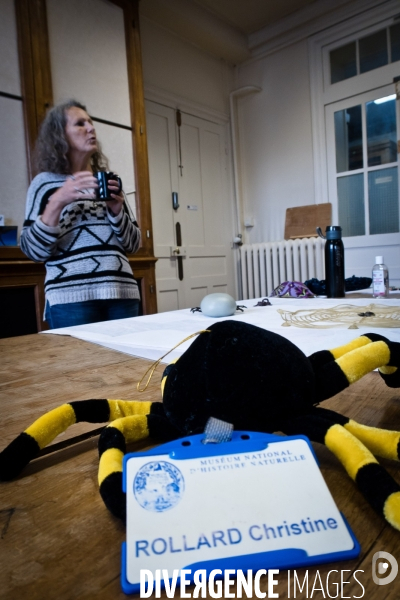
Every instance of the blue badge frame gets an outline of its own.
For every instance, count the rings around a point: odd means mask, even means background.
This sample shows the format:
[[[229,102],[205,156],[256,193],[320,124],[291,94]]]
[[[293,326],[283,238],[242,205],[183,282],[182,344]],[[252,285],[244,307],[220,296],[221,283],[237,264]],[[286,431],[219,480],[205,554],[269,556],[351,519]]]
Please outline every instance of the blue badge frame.
[[[127,491],[126,481],[127,463],[131,458],[157,456],[162,456],[182,460],[193,458],[220,456],[242,452],[255,452],[264,450],[269,443],[277,443],[285,441],[302,439],[307,443],[318,467],[319,463],[310,440],[305,435],[287,436],[281,436],[249,431],[233,431],[231,441],[215,444],[203,444],[205,437],[204,433],[192,436],[184,437],[161,445],[147,451],[125,454],[123,461],[123,492]],[[307,567],[317,564],[321,564],[357,558],[361,551],[361,547],[355,535],[342,512],[340,512],[354,545],[352,549],[343,551],[323,554],[309,557],[305,551],[300,549],[288,549],[257,553],[194,563],[181,568],[193,571],[202,569],[207,571],[207,579],[212,570],[219,569],[223,571],[227,569],[246,571],[250,569],[254,571],[261,569],[287,569]],[[123,541],[121,559],[121,584],[124,594],[138,594],[140,590],[140,583],[130,583],[127,578],[127,557],[126,542]],[[178,578],[176,587],[179,588],[181,578]]]

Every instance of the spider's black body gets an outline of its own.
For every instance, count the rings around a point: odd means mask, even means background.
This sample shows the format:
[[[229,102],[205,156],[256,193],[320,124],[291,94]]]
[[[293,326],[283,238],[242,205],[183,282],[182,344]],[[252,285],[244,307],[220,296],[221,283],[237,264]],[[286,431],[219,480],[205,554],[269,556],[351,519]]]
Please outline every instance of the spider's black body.
[[[255,306],[271,306],[271,303],[268,298],[263,298],[262,300],[258,302]]]
[[[308,415],[316,405],[347,387],[350,383],[344,371],[329,351],[318,352],[308,357],[296,346],[288,340],[272,332],[238,321],[223,321],[209,327],[209,333],[205,332],[194,341],[177,363],[170,365],[163,395],[166,418],[184,435],[203,432],[206,421],[211,416],[233,423],[235,428],[269,432],[282,430],[296,419]],[[394,364],[400,364],[400,344],[391,343]],[[385,339],[375,334],[367,334],[370,343]],[[400,378],[396,375],[391,375],[394,383]]]
[[[236,429],[259,430],[270,432],[280,429],[282,422],[288,415],[295,416],[306,413],[320,400],[316,388],[316,378],[311,361],[291,342],[269,331],[237,321],[223,321],[210,326],[207,332],[199,336],[177,362],[169,367],[164,390],[163,403],[167,419],[174,424],[183,436],[202,432],[210,416],[233,423]]]

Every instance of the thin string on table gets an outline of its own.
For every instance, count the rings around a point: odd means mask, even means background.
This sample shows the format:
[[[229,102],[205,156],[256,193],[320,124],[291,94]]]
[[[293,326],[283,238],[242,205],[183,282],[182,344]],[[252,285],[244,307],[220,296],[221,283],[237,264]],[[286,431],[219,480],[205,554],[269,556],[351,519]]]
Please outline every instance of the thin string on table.
[[[182,344],[192,338],[202,333],[211,332],[210,330],[201,330],[194,333],[187,337],[182,340],[162,356],[149,367],[144,374],[140,380],[137,385],[137,391],[142,392],[146,390],[150,382],[155,370],[159,364],[162,360],[164,358],[175,349]],[[145,385],[143,388],[140,387],[144,379],[149,372],[150,372],[149,376]]]

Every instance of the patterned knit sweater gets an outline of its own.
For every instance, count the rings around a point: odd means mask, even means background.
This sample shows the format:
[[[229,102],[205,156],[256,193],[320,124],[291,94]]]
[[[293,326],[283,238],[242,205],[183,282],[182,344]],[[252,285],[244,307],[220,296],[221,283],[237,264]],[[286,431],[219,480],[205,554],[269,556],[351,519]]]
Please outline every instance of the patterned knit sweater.
[[[102,200],[84,199],[70,203],[61,212],[59,225],[55,227],[48,226],[43,223],[40,216],[43,212],[51,195],[62,186],[68,176],[44,172],[34,178],[28,190],[25,219],[20,242],[22,250],[28,257],[37,262],[46,262],[45,292],[47,301],[52,305],[100,299],[139,298],[139,291],[126,255],[137,250],[140,243],[140,231],[136,222],[131,220],[126,208],[116,217],[111,214]]]

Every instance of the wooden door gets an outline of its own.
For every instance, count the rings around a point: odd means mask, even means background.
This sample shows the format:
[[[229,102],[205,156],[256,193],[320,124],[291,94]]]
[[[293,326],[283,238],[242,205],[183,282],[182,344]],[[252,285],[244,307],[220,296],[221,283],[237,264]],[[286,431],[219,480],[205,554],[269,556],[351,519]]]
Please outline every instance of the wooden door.
[[[226,292],[234,295],[234,279],[232,250],[230,246],[232,237],[232,210],[229,201],[225,130],[224,126],[182,112],[177,123],[176,110],[151,102],[146,102],[152,210],[155,256],[159,259],[156,266],[157,298],[159,312],[197,306],[205,295],[215,292]],[[172,199],[175,192],[175,207]]]

